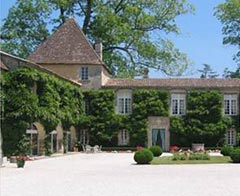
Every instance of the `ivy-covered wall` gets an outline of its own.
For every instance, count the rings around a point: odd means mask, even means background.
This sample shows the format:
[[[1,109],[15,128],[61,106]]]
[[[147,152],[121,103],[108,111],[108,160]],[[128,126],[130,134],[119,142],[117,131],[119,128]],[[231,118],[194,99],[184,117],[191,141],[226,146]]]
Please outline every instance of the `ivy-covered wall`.
[[[3,98],[4,110],[1,121],[3,138],[3,150],[5,154],[11,154],[16,150],[17,144],[21,137],[26,131],[27,127],[34,122],[39,122],[43,124],[47,133],[55,129],[57,124],[61,123],[63,127],[67,129],[71,125],[75,125],[79,124],[82,112],[82,94],[79,87],[48,74],[33,69],[21,67],[4,73],[1,81],[3,90],[1,92]]]
[[[142,89],[138,89],[133,91],[133,111],[131,117],[130,115],[130,120],[131,128],[130,135],[131,145],[135,146],[137,145],[141,145],[146,146],[147,144],[147,120],[148,116],[169,116],[169,94],[168,92],[164,90]]]
[[[223,94],[220,92],[215,90],[209,91],[192,90],[188,92],[187,97],[187,108],[186,115],[182,117],[171,117],[171,126],[170,130],[171,138],[171,144],[175,144],[181,146],[191,146],[191,143],[205,143],[206,146],[211,146],[222,145],[225,141],[225,134],[227,129],[232,127],[239,128],[239,125],[236,124],[237,118],[239,122],[239,116],[233,118],[225,116],[223,116]]]
[[[149,90],[139,90],[133,90],[133,98],[132,115],[124,115],[116,114],[115,108],[116,104],[115,90],[109,90],[87,91],[83,92],[86,106],[86,115],[84,115],[82,124],[79,124],[79,128],[86,128],[90,130],[90,143],[94,144],[98,143],[104,146],[117,146],[117,139],[118,131],[124,129],[128,129],[130,136],[130,146],[142,145],[146,145],[147,137],[147,116],[168,116],[168,95],[167,91]]]
[[[65,131],[72,125],[78,130],[87,128],[90,132],[90,144],[93,145],[97,144],[105,146],[117,146],[117,142],[118,130],[127,129],[130,135],[130,146],[146,145],[147,139],[147,120],[148,116],[169,116],[170,93],[166,90],[152,89],[133,89],[132,115],[124,115],[116,114],[116,91],[107,89],[83,91],[77,86],[48,74],[33,69],[25,68],[19,68],[5,73],[1,79],[1,85],[4,89],[1,92],[1,99],[4,103],[4,109],[1,121],[4,142],[3,147],[5,153],[11,153],[22,135],[25,132],[28,125],[36,121],[42,123],[47,133],[55,129],[56,125],[61,123]],[[187,105],[186,115],[182,117],[171,116],[170,139],[171,145],[175,144],[181,146],[189,146],[194,142],[203,142],[207,146],[223,145],[227,128],[234,127],[239,131],[239,116],[232,118],[222,116],[223,94],[217,90],[207,91],[193,90],[188,92],[186,101]],[[83,100],[85,103],[85,114],[83,111]]]

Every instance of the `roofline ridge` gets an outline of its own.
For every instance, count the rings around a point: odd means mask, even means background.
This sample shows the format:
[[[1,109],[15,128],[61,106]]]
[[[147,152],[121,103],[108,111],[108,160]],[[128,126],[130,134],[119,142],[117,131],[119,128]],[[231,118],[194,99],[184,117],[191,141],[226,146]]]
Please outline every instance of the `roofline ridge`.
[[[41,42],[39,46],[37,46],[35,50],[29,55],[28,55],[26,59],[30,59],[28,58],[30,57],[38,51],[46,41],[51,40],[54,34],[59,31],[59,30],[62,26],[66,24],[66,22],[65,22],[61,24],[60,24],[55,31],[50,34],[45,40]]]
[[[82,29],[75,19],[76,18],[71,18],[68,20],[72,20],[77,27],[80,32],[81,32],[89,46],[92,48],[94,54],[97,58],[101,65],[102,64],[109,72],[110,74],[111,72],[111,71],[103,61],[103,60],[100,59],[100,58],[93,47],[93,46],[89,41]]]
[[[54,75],[55,76],[64,80],[75,84],[79,86],[79,85],[81,86],[82,84],[71,79],[69,79],[61,75],[60,75],[57,73],[42,66],[38,64],[37,63],[30,60],[21,58],[11,54],[5,52],[1,50],[0,49],[0,54],[3,55],[8,56],[15,59],[23,62],[26,63],[26,67],[37,68],[45,72],[47,72]],[[35,67],[32,66],[37,66]],[[29,65],[31,66],[28,66]]]

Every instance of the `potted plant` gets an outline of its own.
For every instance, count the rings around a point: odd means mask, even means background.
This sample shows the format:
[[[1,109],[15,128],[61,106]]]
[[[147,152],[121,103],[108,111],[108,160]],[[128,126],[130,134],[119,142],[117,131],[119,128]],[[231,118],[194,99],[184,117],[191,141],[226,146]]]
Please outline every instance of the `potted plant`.
[[[23,168],[25,164],[26,159],[27,161],[27,156],[26,156],[30,151],[30,142],[29,138],[25,135],[23,135],[21,139],[19,141],[17,147],[18,150],[17,151],[15,154],[16,154],[16,159],[17,167],[19,168]]]
[[[24,155],[20,155],[16,156],[16,161],[18,169],[19,168],[23,168],[25,164],[26,158],[26,156]]]

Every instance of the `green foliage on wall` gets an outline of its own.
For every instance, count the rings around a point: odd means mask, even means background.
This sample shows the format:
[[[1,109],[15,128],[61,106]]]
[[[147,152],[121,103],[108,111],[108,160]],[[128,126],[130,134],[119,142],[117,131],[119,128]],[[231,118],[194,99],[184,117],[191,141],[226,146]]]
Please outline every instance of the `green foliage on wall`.
[[[138,89],[140,90],[135,90],[133,93],[133,114],[137,120],[137,118],[143,119],[141,118],[146,118],[149,116],[168,116],[169,114],[168,109],[169,111],[169,101],[168,92],[166,91],[154,90]]]
[[[2,74],[1,83],[3,90],[1,93],[1,103],[4,102],[4,112],[2,118],[2,128],[4,141],[3,146],[5,153],[11,154],[16,147],[17,143],[30,124],[37,121],[43,124],[47,133],[55,129],[57,124],[61,123],[64,130],[69,129],[71,125],[75,126],[77,130],[86,129],[90,130],[90,144],[94,145],[99,144],[105,146],[117,146],[118,140],[118,131],[125,129],[129,131],[130,139],[130,146],[135,146],[139,145],[146,146],[147,138],[147,126],[149,116],[169,116],[169,92],[164,90],[154,89],[134,89],[132,92],[132,115],[124,115],[116,114],[116,91],[107,89],[82,91],[79,87],[48,74],[35,70],[27,68],[19,68]],[[189,146],[194,142],[204,142],[206,146],[213,146],[222,144],[224,141],[224,135],[227,128],[233,127],[239,129],[239,116],[233,118],[227,117],[222,115],[223,95],[218,91],[204,91],[194,90],[188,92],[186,101],[187,105],[186,115],[182,117],[176,116],[171,117],[171,125],[170,129],[171,133],[171,144],[176,144],[182,146]]]
[[[112,126],[114,121],[114,112],[115,114],[114,105],[114,91],[110,90],[91,90],[89,91],[85,91],[83,92],[85,104],[85,109],[86,113],[83,118],[84,119],[80,125],[79,123],[79,127],[80,129],[84,129],[86,128],[90,130],[90,140],[91,144],[101,144],[107,146],[111,145],[113,138],[114,126]]]
[[[34,69],[26,68],[21,67],[2,74],[4,78],[3,90],[4,98],[4,110],[2,122],[3,140],[4,138],[3,148],[5,153],[10,154],[16,149],[11,146],[16,146],[17,142],[24,133],[29,125],[37,121],[43,124],[47,133],[55,129],[58,123],[61,123],[63,127],[69,128],[70,125],[75,125],[79,123],[79,119],[82,112],[82,94],[79,87],[55,77],[55,76],[44,73]],[[11,152],[6,152],[11,148]]]
[[[83,92],[84,96],[86,110],[87,110],[86,115],[84,115],[82,124],[79,124],[79,128],[82,129],[86,128],[90,130],[90,136],[91,134],[90,142],[94,144],[98,143],[104,146],[117,146],[118,137],[118,131],[125,129],[129,130],[130,138],[130,146],[142,145],[146,145],[147,137],[147,117],[156,115],[161,116],[168,116],[168,94],[166,91],[152,90],[144,90],[133,90],[133,111],[131,115],[124,115],[116,114],[115,109],[116,103],[115,99],[115,94],[114,90],[102,90],[94,91],[92,90]]]
[[[146,146],[147,138],[147,120],[148,116],[168,116],[169,114],[169,95],[167,91],[150,89],[149,90],[143,89],[138,89],[133,91],[133,110],[132,114],[130,118],[131,124],[131,133],[132,133],[130,138],[131,140],[131,145],[135,146],[138,145]]]
[[[187,99],[187,107],[186,116],[182,117],[171,117],[171,129],[170,127],[171,135],[171,144],[177,144],[181,146],[191,146],[191,143],[205,143],[206,146],[214,146],[223,144],[225,137],[226,130],[228,127],[233,125],[232,121],[227,120],[226,117],[223,117],[222,113],[223,95],[218,91],[213,90],[211,91],[204,91],[194,90],[188,92]]]

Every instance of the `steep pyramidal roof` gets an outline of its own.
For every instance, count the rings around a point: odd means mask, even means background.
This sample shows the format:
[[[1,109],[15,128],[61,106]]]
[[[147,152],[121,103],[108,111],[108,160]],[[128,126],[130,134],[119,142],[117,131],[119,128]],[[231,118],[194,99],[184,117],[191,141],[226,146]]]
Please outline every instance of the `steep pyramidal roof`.
[[[60,26],[57,31],[38,47],[36,51],[31,54],[28,59],[35,62],[39,64],[84,64],[91,65],[104,64],[94,50],[91,44],[87,40],[84,34],[79,26],[74,19],[70,19]]]

